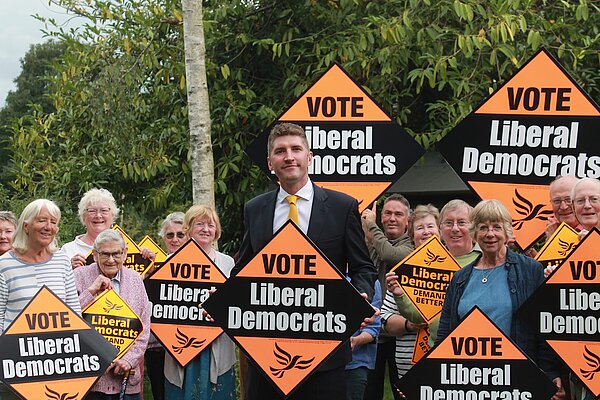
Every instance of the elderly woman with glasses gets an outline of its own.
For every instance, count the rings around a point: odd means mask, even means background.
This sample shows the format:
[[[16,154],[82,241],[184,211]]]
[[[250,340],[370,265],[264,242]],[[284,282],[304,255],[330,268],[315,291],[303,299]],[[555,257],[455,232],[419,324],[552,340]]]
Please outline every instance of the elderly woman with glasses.
[[[461,266],[467,265],[475,260],[481,253],[478,245],[474,244],[470,231],[470,214],[472,207],[464,201],[459,199],[455,199],[448,202],[442,209],[440,213],[440,234],[442,242],[444,243],[448,250]],[[409,320],[415,323],[425,323],[424,319],[410,300],[405,295],[401,287],[395,282],[398,277],[394,274],[389,274],[388,281],[390,284],[390,289],[394,295],[400,313]],[[435,318],[429,325],[430,332],[429,339],[429,345],[432,347],[436,340],[439,323],[439,318]]]
[[[93,255],[95,262],[90,265],[80,267],[74,270],[75,280],[82,308],[86,306],[107,289],[114,289],[125,301],[138,316],[143,323],[143,330],[129,350],[119,359],[115,360],[92,388],[86,399],[93,400],[116,400],[119,396],[124,373],[133,370],[134,374],[130,375],[124,400],[136,400],[140,399],[141,386],[143,382],[143,374],[142,369],[144,352],[148,341],[150,329],[150,305],[143,282],[142,277],[134,270],[123,267],[123,263],[127,256],[127,248],[121,233],[111,229],[106,229],[98,234],[93,244]]]
[[[526,256],[513,252],[508,248],[507,243],[512,234],[512,220],[506,207],[499,200],[483,200],[471,212],[471,233],[482,252],[478,258],[455,273],[447,290],[441,314],[436,345],[443,341],[448,335],[476,305],[539,366],[554,382],[560,390],[554,397],[556,399],[564,397],[558,362],[549,349],[532,331],[525,320],[515,312],[520,307],[544,280],[543,268],[540,263]]]
[[[112,227],[114,220],[118,217],[119,209],[113,196],[108,190],[93,188],[86,192],[79,202],[78,211],[80,220],[86,229],[85,233],[77,236],[74,240],[63,245],[62,249],[70,259],[73,268],[79,267],[86,264],[86,258],[92,249],[95,240],[99,233]]]
[[[183,212],[174,212],[169,214],[162,223],[159,231],[159,235],[163,240],[167,249],[167,254],[172,254],[182,246],[186,239],[185,233],[183,231],[183,227],[185,215]]]
[[[151,333],[145,356],[145,361],[146,369],[149,379],[154,400],[165,400],[165,377],[164,373],[165,355],[165,349],[158,341],[155,336]],[[186,239],[183,229],[185,214],[181,212],[173,212],[167,216],[161,224],[158,234],[163,240],[169,255],[178,250],[184,243]]]

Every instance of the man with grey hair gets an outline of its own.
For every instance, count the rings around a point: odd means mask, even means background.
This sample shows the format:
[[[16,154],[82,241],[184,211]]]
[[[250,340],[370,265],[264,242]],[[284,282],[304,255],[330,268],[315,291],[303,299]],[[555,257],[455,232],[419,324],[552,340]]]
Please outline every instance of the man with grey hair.
[[[383,298],[387,292],[385,274],[400,261],[415,249],[407,233],[408,220],[410,215],[410,205],[407,199],[401,194],[393,194],[384,201],[381,217],[382,229],[376,224],[376,202],[371,209],[365,209],[362,213],[363,228],[371,257],[378,271],[378,278],[382,288]],[[387,322],[386,316],[382,315],[382,325],[377,344],[377,355],[375,369],[370,371],[364,400],[382,400],[386,365],[394,398],[400,399],[396,384],[399,378],[395,357],[395,353],[397,348],[396,337],[387,333],[385,326]]]
[[[550,183],[549,189],[550,201],[553,212],[553,216],[549,216],[547,227],[545,231],[546,239],[551,236],[562,222],[579,231],[581,228],[574,212],[572,199],[571,197],[573,188],[579,180],[576,176],[559,176]]]

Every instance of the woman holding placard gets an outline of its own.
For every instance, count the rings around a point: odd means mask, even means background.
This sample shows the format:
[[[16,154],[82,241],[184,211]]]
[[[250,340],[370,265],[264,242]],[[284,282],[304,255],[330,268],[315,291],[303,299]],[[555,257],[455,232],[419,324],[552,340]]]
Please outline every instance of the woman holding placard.
[[[127,246],[120,232],[111,229],[107,229],[98,234],[94,242],[93,251],[94,263],[75,269],[74,273],[79,297],[82,307],[89,305],[107,289],[114,289],[139,318],[143,326],[142,332],[138,335],[133,344],[119,359],[115,359],[92,388],[86,399],[93,400],[116,400],[121,392],[123,381],[128,376],[124,400],[139,400],[143,381],[143,357],[148,342],[150,327],[150,305],[141,276],[135,271],[123,266],[124,262],[127,257]]]
[[[442,209],[440,213],[440,232],[442,241],[450,253],[462,267],[474,261],[481,253],[478,245],[475,245],[469,230],[470,226],[470,213],[473,208],[463,200],[455,199],[448,202]],[[401,314],[413,322],[418,323],[423,323],[424,319],[410,300],[405,296],[402,289],[396,282],[397,277],[393,272],[387,275],[387,282],[389,289],[394,295],[396,303]],[[430,322],[429,346],[433,346],[436,338],[439,324],[439,317]]]
[[[236,383],[234,365],[236,361],[235,346],[227,335],[223,334],[216,339],[184,368],[180,367],[172,357],[165,355],[165,398],[172,400],[185,400],[194,398],[200,400],[227,400],[236,398]],[[216,212],[212,207],[201,205],[194,205],[185,214],[183,230],[187,237],[192,238],[213,261],[227,277],[234,265],[234,259],[218,251],[214,247],[221,234],[220,222]]]
[[[412,366],[412,356],[415,340],[415,332],[420,328],[426,326],[421,320],[417,324],[398,309],[392,290],[390,276],[394,276],[394,282],[397,277],[392,271],[385,276],[388,277],[387,290],[381,311],[381,317],[384,322],[385,331],[389,334],[397,337],[395,358],[399,378],[402,377]],[[439,236],[439,212],[437,208],[430,204],[425,205],[418,205],[410,216],[408,224],[408,235],[413,242],[416,248],[433,236]]]
[[[539,364],[548,376],[552,377],[558,388],[562,388],[559,371],[548,348],[542,345],[528,325],[517,313],[518,308],[522,305],[544,280],[543,268],[540,263],[526,256],[514,252],[508,248],[507,242],[513,236],[511,216],[505,206],[499,200],[483,200],[471,212],[471,233],[483,253],[474,261],[455,273],[447,290],[441,314],[436,345],[443,341],[447,336],[476,305],[535,362]],[[564,397],[564,391],[560,391],[555,397],[560,397],[560,392]]]
[[[38,199],[28,204],[23,211],[17,223],[14,233],[14,241],[11,233],[10,246],[13,250],[7,249],[0,258],[0,334],[8,327],[39,290],[45,285],[78,314],[81,310],[74,282],[73,273],[68,258],[64,252],[58,249],[56,239],[61,212],[54,202],[46,199]],[[4,387],[0,387],[0,397],[4,400],[19,398]]]

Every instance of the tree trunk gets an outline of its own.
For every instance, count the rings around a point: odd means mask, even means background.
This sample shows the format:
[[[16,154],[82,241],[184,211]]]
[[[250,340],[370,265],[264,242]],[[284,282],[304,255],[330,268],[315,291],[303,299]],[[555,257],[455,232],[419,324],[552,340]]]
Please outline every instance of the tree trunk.
[[[188,103],[188,113],[190,133],[190,145],[193,199],[194,204],[203,204],[215,207],[214,188],[214,166],[211,137],[211,125],[209,99],[205,61],[205,45],[202,14],[202,0],[182,0],[184,42],[185,52],[186,80]]]

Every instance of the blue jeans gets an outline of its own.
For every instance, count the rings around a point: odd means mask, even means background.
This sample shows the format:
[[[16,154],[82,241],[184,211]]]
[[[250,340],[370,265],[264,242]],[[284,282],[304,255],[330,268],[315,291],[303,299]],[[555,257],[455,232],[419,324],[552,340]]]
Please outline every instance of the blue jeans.
[[[363,400],[364,393],[366,389],[369,370],[365,367],[360,367],[353,369],[345,371],[346,387],[347,393],[346,400]]]

